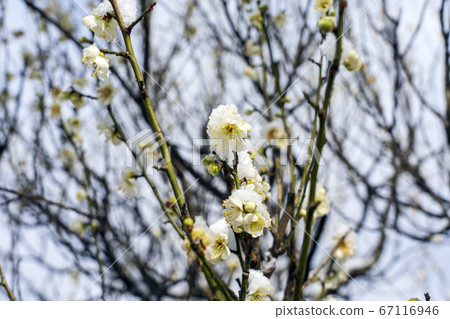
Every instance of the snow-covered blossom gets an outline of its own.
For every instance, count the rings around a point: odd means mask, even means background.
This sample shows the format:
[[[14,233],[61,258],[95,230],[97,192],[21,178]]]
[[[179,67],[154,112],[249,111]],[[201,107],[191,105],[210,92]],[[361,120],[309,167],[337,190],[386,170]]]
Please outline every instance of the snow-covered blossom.
[[[255,191],[255,185],[250,184],[233,191],[229,198],[224,201],[223,205],[225,208],[222,212],[227,222],[232,226],[234,231],[238,233],[244,231],[250,234],[254,237],[260,237],[263,233],[263,229],[271,226],[271,220],[266,206],[263,202],[262,196]]]
[[[117,2],[120,13],[121,13],[123,22],[126,27],[130,26],[136,19],[137,11],[137,5],[136,0],[118,0]],[[109,0],[106,0],[101,3],[93,10],[92,14],[103,17],[109,14],[113,14],[114,12],[113,8]]]
[[[65,166],[70,167],[72,167],[77,158],[76,152],[74,148],[72,147],[63,147],[60,152],[60,156],[61,160]]]
[[[85,189],[82,189],[78,190],[78,191],[76,195],[77,200],[82,201],[84,201],[87,197],[88,195]]]
[[[356,241],[357,235],[352,229],[345,237],[342,242],[337,248],[335,252],[334,257],[338,260],[343,260],[348,257],[354,256],[356,249]],[[334,245],[337,245],[342,238],[348,231],[348,227],[342,225],[342,226],[338,228],[333,237]]]
[[[119,188],[125,195],[128,199],[139,196],[139,192],[137,187],[136,185],[136,181],[137,173],[133,170],[129,168],[125,168],[122,170],[121,177],[121,184]]]
[[[274,289],[270,282],[269,278],[265,277],[263,273],[258,270],[250,269],[249,278],[249,282],[246,299],[248,301],[270,301],[270,295],[274,290]]]
[[[316,0],[315,2],[314,9],[321,11],[325,11],[329,9],[333,4],[333,0]]]
[[[106,0],[101,3],[87,16],[83,18],[82,23],[92,31],[97,37],[105,39],[108,42],[118,39],[116,30],[119,25],[116,19],[113,18],[114,12],[112,5],[108,0]],[[123,22],[125,27],[129,26],[135,21],[137,12],[136,0],[117,0],[118,6],[121,13]]]
[[[92,65],[95,61],[95,60],[100,54],[101,53],[95,43],[83,49],[82,54],[82,63],[88,65],[88,66]]]
[[[221,158],[226,159],[230,162],[232,162],[234,158],[233,152],[238,152],[244,149],[243,140],[251,130],[251,125],[243,121],[235,105],[220,105],[214,109],[209,117],[209,121],[207,125],[207,133],[212,140],[212,145],[213,149]]]
[[[105,136],[105,142],[112,141],[113,145],[117,146],[121,144],[122,142],[120,133],[115,130],[114,128],[109,125],[105,123],[100,123],[96,126],[99,131],[99,135],[104,134]]]
[[[95,59],[95,63],[96,67],[93,73],[92,72],[92,76],[96,76],[98,79],[102,80],[106,80],[109,76],[111,72],[109,68],[109,60],[101,56],[100,56]]]
[[[100,79],[103,80],[107,79],[111,73],[109,69],[109,61],[105,58],[103,53],[98,49],[95,43],[84,49],[83,48],[82,62],[90,67],[91,65],[95,64],[95,68],[91,76],[95,76]]]
[[[87,27],[94,33],[96,37],[104,39],[108,42],[118,39],[117,33],[116,28],[117,30],[118,25],[117,21],[113,18],[109,16],[104,17],[93,14],[87,16],[82,19],[82,23]]]

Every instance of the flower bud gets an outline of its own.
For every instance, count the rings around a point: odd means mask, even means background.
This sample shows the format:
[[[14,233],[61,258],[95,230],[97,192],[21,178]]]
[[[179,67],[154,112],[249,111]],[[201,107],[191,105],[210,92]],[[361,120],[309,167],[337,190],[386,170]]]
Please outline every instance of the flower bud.
[[[190,227],[188,226],[193,226],[194,224],[194,220],[193,222],[192,218],[187,218],[183,220],[183,223],[184,225]]]
[[[214,163],[215,161],[215,155],[211,154],[210,154],[206,156],[205,156],[202,161],[202,165],[206,168],[210,165]]]
[[[362,65],[362,62],[356,50],[352,49],[348,52],[348,53],[343,62],[343,64],[349,72],[350,71],[359,71]]]
[[[207,167],[209,174],[212,174],[210,175],[214,176],[219,173],[222,167],[223,166],[216,163],[214,163],[212,164]]]
[[[256,210],[256,203],[252,201],[247,202],[244,206],[244,210],[248,213],[254,213]]]
[[[334,27],[334,20],[333,18],[325,17],[318,21],[318,27],[321,33],[325,33],[333,31]]]

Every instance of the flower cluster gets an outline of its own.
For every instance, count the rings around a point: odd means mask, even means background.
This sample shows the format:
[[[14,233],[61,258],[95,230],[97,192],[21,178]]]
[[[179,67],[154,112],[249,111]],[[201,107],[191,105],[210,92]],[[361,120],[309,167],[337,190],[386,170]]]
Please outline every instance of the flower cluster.
[[[239,114],[235,105],[220,105],[214,109],[209,117],[209,121],[207,125],[207,133],[211,140],[213,149],[222,159],[226,159],[231,163],[234,158],[234,153],[244,149],[243,139],[246,138],[251,129],[251,125],[244,121]]]
[[[109,68],[109,61],[104,55],[98,48],[95,43],[88,47],[83,50],[82,58],[82,62],[89,67],[95,65],[94,71],[92,72],[92,76],[97,78],[101,80],[104,80],[108,78],[111,72]]]
[[[193,243],[197,245],[201,249],[205,256],[205,258],[213,264],[217,264],[227,259],[231,254],[229,246],[229,240],[231,233],[229,225],[222,219],[213,224],[209,228],[205,221],[201,216],[197,216],[190,232]],[[195,259],[195,254],[191,247],[191,242],[186,238],[182,244],[182,249],[187,252],[188,262],[190,265]],[[193,220],[188,219],[187,222],[188,223]]]
[[[206,156],[203,161],[203,164],[208,170],[211,175],[215,175],[221,171],[224,166],[231,168],[227,163],[233,164],[236,184],[236,189],[234,189],[229,197],[223,203],[224,208],[222,212],[226,222],[229,224],[236,233],[246,232],[253,237],[258,237],[263,235],[264,228],[269,228],[271,225],[271,219],[265,203],[270,196],[270,185],[264,181],[253,164],[253,161],[249,153],[244,146],[243,140],[247,135],[251,128],[249,124],[244,121],[238,113],[235,105],[220,105],[212,111],[207,127],[207,132],[212,141],[213,150],[219,157],[213,154]],[[220,162],[216,164],[216,159]]]
[[[233,191],[230,197],[224,201],[223,205],[225,208],[222,212],[226,220],[232,227],[236,233],[240,233],[244,231],[254,237],[262,236],[264,228],[270,227],[271,223],[271,219],[266,206],[263,202],[263,198],[256,190],[254,184],[250,184]]]

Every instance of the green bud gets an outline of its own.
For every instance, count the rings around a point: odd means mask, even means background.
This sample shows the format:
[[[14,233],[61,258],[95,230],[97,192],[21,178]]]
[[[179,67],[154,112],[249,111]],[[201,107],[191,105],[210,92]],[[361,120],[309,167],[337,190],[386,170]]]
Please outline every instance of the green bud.
[[[91,221],[91,226],[92,232],[96,232],[96,231],[98,228],[98,222],[94,220],[95,221]]]
[[[334,28],[334,20],[326,17],[319,20],[317,25],[321,33],[326,33],[331,32]]]
[[[206,156],[205,156],[202,161],[202,165],[206,168],[212,164],[215,163],[215,155],[211,154],[210,154]]]
[[[212,164],[207,167],[209,174],[211,174],[213,176],[217,175],[220,171],[222,167],[223,166],[216,163],[214,163]]]
[[[269,7],[268,9],[268,5],[264,4],[266,5],[260,5],[259,7],[259,11],[263,13],[268,11]]]
[[[187,218],[183,220],[183,223],[184,225],[189,227],[194,225],[194,222],[192,218]]]

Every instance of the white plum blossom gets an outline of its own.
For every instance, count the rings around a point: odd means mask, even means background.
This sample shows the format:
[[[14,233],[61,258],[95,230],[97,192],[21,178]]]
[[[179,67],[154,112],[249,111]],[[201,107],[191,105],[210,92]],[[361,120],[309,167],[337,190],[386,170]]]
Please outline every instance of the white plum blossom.
[[[69,146],[70,147],[65,147],[61,149],[60,154],[61,161],[62,161],[64,165],[68,167],[72,167],[77,158],[77,156],[76,152],[74,148]]]
[[[362,62],[356,50],[352,48],[351,44],[346,38],[342,37],[342,52],[340,61],[348,71],[357,71],[362,67]],[[335,35],[329,32],[326,38],[320,46],[320,50],[322,54],[326,56],[329,61],[331,61],[334,59],[336,48],[337,43],[337,39]]]
[[[210,260],[212,264],[216,264],[230,257],[231,254],[229,246],[229,240],[232,233],[230,227],[223,218],[218,221],[210,226],[210,229],[213,236],[213,240],[211,241],[211,245],[210,250],[211,248]]]
[[[109,105],[111,104],[116,93],[116,89],[115,88],[110,81],[106,81],[104,82],[98,86],[97,91],[97,96],[98,100],[102,102],[103,105]]]
[[[356,247],[356,241],[357,235],[353,230],[349,230],[348,226],[341,225],[336,231],[333,238],[334,245],[337,245],[344,235],[348,232],[348,233],[345,237],[342,242],[337,248],[335,252],[334,257],[338,260],[343,260],[347,258],[355,255]]]
[[[119,188],[119,190],[123,192],[128,199],[139,196],[139,192],[137,187],[136,185],[136,181],[137,173],[133,170],[129,168],[125,168],[122,170],[121,177],[121,184]]]
[[[83,18],[82,23],[92,31],[97,37],[105,39],[108,42],[118,39],[116,30],[119,25],[117,21],[114,17],[114,11],[111,3],[107,0],[105,0],[94,9],[91,14]],[[118,0],[117,2],[125,28],[129,26],[135,21],[137,12],[136,0]]]
[[[238,177],[242,182],[242,186],[254,185],[254,190],[263,197],[263,201],[264,201],[270,198],[270,185],[266,182],[264,182],[261,176],[258,171],[253,164],[253,160],[247,150],[244,150],[238,153],[238,160],[237,171]]]
[[[314,212],[314,219],[318,217],[322,217],[328,214],[330,209],[330,202],[326,192],[325,188],[321,187],[316,191],[315,196],[315,201],[319,203]],[[306,208],[307,204],[304,200],[300,213],[305,219],[306,217],[307,212]]]
[[[314,9],[321,11],[327,11],[333,4],[333,0],[316,0],[315,2]]]
[[[251,125],[243,121],[235,105],[220,105],[214,109],[209,117],[209,121],[207,125],[207,135],[211,138],[213,150],[223,159],[227,159],[230,164],[234,158],[233,152],[238,152],[244,149],[243,139],[246,138],[251,129]]]
[[[271,219],[266,206],[263,202],[262,196],[255,191],[255,185],[249,184],[242,188],[233,190],[232,194],[224,201],[223,205],[225,208],[222,212],[227,222],[232,226],[234,231],[238,233],[244,231],[255,237],[262,236],[264,228],[270,227],[271,223]]]
[[[251,42],[247,42],[245,46],[245,50],[246,54],[250,56],[255,55],[260,55],[261,53],[261,48],[258,44]]]
[[[84,201],[87,197],[88,195],[85,189],[82,189],[78,190],[78,191],[76,195],[77,200],[80,201]]]
[[[137,11],[137,4],[136,0],[118,0],[117,2],[120,13],[121,13],[123,22],[126,27],[130,26],[136,19]],[[106,0],[101,3],[93,10],[92,14],[103,17],[109,14],[113,14],[114,12],[113,8],[109,0]]]
[[[270,294],[275,290],[271,284],[269,278],[265,277],[263,273],[258,270],[250,269],[249,278],[249,282],[246,299],[248,301],[270,301]]]
[[[357,51],[353,49],[350,49],[346,54],[344,57],[343,64],[349,72],[350,71],[359,71],[362,65],[362,62]]]
[[[210,261],[211,255],[211,250],[210,246],[213,235],[211,231],[204,220],[201,216],[195,217],[195,222],[191,231],[191,236],[194,244],[197,244],[204,254],[206,259]],[[191,248],[191,244],[188,238],[185,238],[182,244],[182,249],[187,252],[188,262],[190,265],[195,259],[195,252]]]
[[[100,123],[96,126],[99,131],[99,135],[104,134],[105,136],[105,142],[109,142],[110,141],[116,146],[120,145],[122,142],[120,133],[114,130],[114,128],[109,125],[105,123]]]
[[[96,69],[92,72],[92,76],[96,76],[98,79],[105,80],[108,78],[111,72],[109,68],[109,60],[105,58],[103,53],[98,49],[95,43],[88,47],[83,50],[82,58],[81,61],[89,67],[94,64]]]
[[[315,197],[315,201],[320,201],[320,203],[317,207],[315,211],[315,215],[318,217],[322,217],[328,214],[328,213],[330,209],[330,202],[326,192],[325,188],[319,188],[319,189],[316,193]]]
[[[251,157],[247,150],[243,150],[239,152],[238,153],[238,157],[237,172],[239,179],[245,179],[251,181],[249,180],[261,181],[262,179],[254,165]]]
[[[95,43],[83,49],[82,54],[82,63],[88,65],[88,66],[92,65],[95,61],[98,56],[99,58],[100,53],[101,53]]]
[[[257,71],[253,68],[249,66],[246,66],[244,69],[243,74],[249,78],[254,81],[257,81],[258,79],[258,75]]]
[[[92,72],[92,76],[96,76],[98,79],[102,80],[106,80],[109,76],[111,72],[109,68],[109,60],[101,56],[100,56],[95,59],[95,63],[96,67],[93,73]]]
[[[87,27],[94,33],[96,37],[104,39],[108,42],[119,39],[118,38],[116,30],[118,26],[117,22],[114,18],[110,17],[103,17],[96,15],[92,14],[83,18],[82,23]]]

